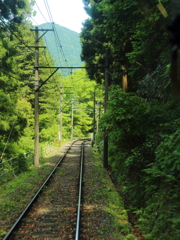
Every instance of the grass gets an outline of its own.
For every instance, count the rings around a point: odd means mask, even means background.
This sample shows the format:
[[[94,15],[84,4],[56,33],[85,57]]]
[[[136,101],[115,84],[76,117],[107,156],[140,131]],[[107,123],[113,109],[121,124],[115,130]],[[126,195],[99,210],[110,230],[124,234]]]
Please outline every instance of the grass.
[[[132,227],[128,221],[127,211],[125,210],[123,201],[116,190],[108,174],[107,170],[103,168],[101,159],[97,152],[93,152],[93,159],[92,177],[85,181],[92,185],[91,190],[85,199],[86,202],[94,202],[94,210],[96,211],[99,209],[103,210],[110,219],[109,224],[108,222],[107,226],[99,228],[97,231],[101,239],[107,239],[107,232],[109,232],[110,239],[121,240],[135,240],[136,238],[133,232]]]
[[[90,176],[83,181],[87,183],[91,186],[91,191],[86,195],[85,200],[87,204],[93,202],[94,208],[95,213],[101,212],[103,213],[102,220],[107,224],[102,224],[102,226],[97,227],[97,233],[98,239],[128,240],[132,240],[136,239],[134,235],[130,223],[129,225],[127,214],[124,208],[123,200],[121,199],[109,177],[107,172],[102,166],[102,161],[97,153],[93,153],[93,159],[91,155],[90,166],[88,169]],[[39,168],[31,167],[29,171],[21,174],[11,181],[0,186],[0,236],[4,236],[6,232],[3,227],[14,222],[14,221],[30,200],[37,191],[46,178],[47,175],[51,172],[54,167],[53,164],[46,164],[53,161],[51,158],[44,158]],[[65,169],[61,168],[61,174],[63,177],[66,173]],[[57,187],[60,187],[60,183],[57,183]],[[89,227],[90,225],[93,223],[89,223]],[[103,215],[105,218],[103,219]]]
[[[46,164],[48,163],[56,161],[57,163],[57,159],[50,157],[46,157],[48,158],[43,158],[39,167],[37,168],[33,166],[31,166],[29,170],[26,172],[24,172],[17,176],[12,180],[6,183],[3,183],[0,187],[0,236],[4,236],[7,232],[3,229],[8,225],[11,225],[16,219],[38,190],[46,178],[54,168],[54,164]]]

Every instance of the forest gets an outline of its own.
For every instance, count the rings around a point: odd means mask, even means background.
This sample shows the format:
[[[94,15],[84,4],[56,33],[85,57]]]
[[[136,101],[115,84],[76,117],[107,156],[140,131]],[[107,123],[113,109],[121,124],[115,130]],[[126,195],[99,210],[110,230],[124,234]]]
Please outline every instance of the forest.
[[[85,23],[81,33],[82,49],[82,59],[87,66],[97,65],[104,66],[105,62],[105,48],[109,51],[108,59],[109,87],[108,110],[100,119],[98,132],[96,136],[96,143],[100,148],[101,153],[103,156],[103,133],[108,130],[109,167],[114,173],[118,182],[122,187],[123,195],[128,199],[130,211],[134,213],[138,219],[138,223],[146,239],[161,240],[167,239],[178,240],[180,236],[179,224],[180,220],[180,206],[179,202],[180,174],[180,115],[178,75],[178,48],[172,48],[179,43],[178,37],[179,21],[171,21],[172,14],[179,11],[178,3],[172,7],[173,1],[165,0],[160,1],[148,0],[109,0],[95,1],[83,0],[86,11],[90,17]],[[95,79],[97,83],[104,84],[103,71],[89,68],[87,72],[91,80]]]
[[[42,146],[50,142],[58,142],[60,112],[63,112],[63,138],[65,142],[71,138],[73,128],[73,137],[90,137],[89,133],[95,130],[95,144],[103,157],[104,132],[108,131],[108,169],[112,171],[122,188],[123,195],[129,200],[129,211],[136,215],[138,226],[147,240],[180,240],[180,201],[180,110],[178,73],[179,41],[173,36],[178,35],[179,26],[173,26],[171,21],[172,9],[171,0],[163,0],[159,1],[147,0],[83,0],[84,7],[89,17],[84,23],[80,36],[82,47],[81,58],[88,70],[74,71],[64,78],[63,72],[57,71],[42,87],[39,93],[39,109],[40,145]],[[0,1],[0,36],[0,70],[0,163],[18,155],[20,160],[22,154],[34,149],[34,68],[35,50],[29,46],[34,46],[34,33],[30,30],[34,28],[28,16],[33,16],[33,8],[34,1],[27,0]],[[103,110],[105,53],[108,48],[108,76],[109,84],[108,109],[105,114]],[[39,63],[43,66],[55,66],[55,61],[49,53],[41,48],[39,52]],[[49,68],[39,70],[41,85],[52,74]],[[44,45],[46,39],[41,39],[40,46]],[[60,103],[61,96],[63,100],[62,107]]]
[[[0,45],[0,49],[1,61],[0,66],[1,70],[0,77],[0,161],[0,175],[5,176],[6,180],[9,177],[4,163],[12,158],[17,157],[17,163],[7,168],[16,168],[15,173],[28,169],[25,162],[24,154],[34,150],[34,134],[35,90],[35,35],[34,31],[35,28],[30,20],[34,14],[33,9],[34,1],[18,0],[13,3],[10,1],[0,1],[0,7],[2,10],[1,16],[0,31],[1,36]],[[50,35],[51,39],[46,34],[42,40],[43,32],[39,31],[39,66],[48,68],[39,68],[39,87],[42,87],[39,91],[39,138],[40,148],[50,143],[54,143],[59,144],[60,118],[60,113],[62,113],[63,128],[62,135],[64,142],[74,137],[89,137],[93,127],[93,98],[96,85],[95,81],[90,81],[86,74],[85,70],[68,69],[65,74],[64,69],[58,71],[53,75],[53,70],[47,67],[61,66],[63,67],[74,66],[80,66],[80,43],[78,43],[78,34],[74,32],[59,26],[57,31],[55,24],[45,24],[45,26],[39,26],[40,29],[54,29],[54,34]],[[71,40],[66,42],[65,51],[61,45],[61,48],[57,49],[57,45],[60,41],[57,32],[62,28],[66,37]],[[72,40],[75,43],[76,51],[71,51],[72,55],[71,62],[69,62],[70,56],[66,56],[68,47],[72,49]],[[52,56],[53,52],[49,46],[53,41],[56,52],[56,56]],[[102,98],[101,85],[97,97]]]

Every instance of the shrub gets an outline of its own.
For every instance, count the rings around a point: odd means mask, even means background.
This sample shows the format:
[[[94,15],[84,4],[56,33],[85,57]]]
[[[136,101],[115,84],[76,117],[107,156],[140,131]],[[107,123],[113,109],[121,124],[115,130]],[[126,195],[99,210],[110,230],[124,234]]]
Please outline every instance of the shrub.
[[[180,179],[180,106],[179,101],[170,101],[165,104],[155,102],[146,102],[145,99],[138,97],[130,93],[125,93],[118,89],[112,87],[109,94],[108,109],[107,113],[103,115],[100,121],[100,131],[96,140],[98,145],[102,145],[102,137],[100,137],[105,130],[108,130],[109,154],[109,163],[115,173],[117,178],[123,187],[125,193],[128,197],[131,204],[130,208],[135,211],[139,217],[139,221],[147,239],[160,240],[179,239],[179,232],[178,227],[180,220],[179,216],[180,212],[180,205],[179,201],[180,195],[179,191]]]

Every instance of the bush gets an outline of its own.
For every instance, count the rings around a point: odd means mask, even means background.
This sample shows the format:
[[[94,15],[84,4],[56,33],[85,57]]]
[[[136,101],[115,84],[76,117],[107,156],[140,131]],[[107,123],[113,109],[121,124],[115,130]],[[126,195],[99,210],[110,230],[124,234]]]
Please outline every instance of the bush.
[[[155,101],[150,103],[145,101],[145,99],[138,97],[130,93],[125,93],[116,87],[111,89],[109,96],[108,108],[108,112],[101,117],[100,122],[100,131],[99,136],[106,130],[108,130],[109,140],[109,163],[115,173],[117,178],[121,184],[131,203],[131,209],[135,211],[139,216],[140,222],[147,239],[159,240],[179,239],[179,234],[178,225],[180,221],[179,215],[180,213],[180,204],[178,199],[180,198],[179,188],[180,184],[180,106],[179,101],[171,101],[165,104],[159,103]],[[102,138],[99,137],[95,140],[101,145]],[[171,238],[168,236],[173,231]]]
[[[16,157],[13,161],[13,165],[14,173],[17,174],[21,172],[29,170],[28,169],[28,165],[27,160],[24,154],[19,154],[18,157]]]

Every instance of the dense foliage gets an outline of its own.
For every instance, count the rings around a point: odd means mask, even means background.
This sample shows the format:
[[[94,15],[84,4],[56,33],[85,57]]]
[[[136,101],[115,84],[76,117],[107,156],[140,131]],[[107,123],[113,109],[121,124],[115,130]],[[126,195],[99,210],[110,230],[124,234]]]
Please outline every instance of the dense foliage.
[[[84,23],[84,27],[81,32],[82,52],[81,56],[87,67],[104,67],[105,49],[108,48],[109,52],[108,58],[109,64],[109,93],[108,110],[106,114],[101,115],[102,89],[97,83],[104,83],[104,68],[88,68],[86,77],[85,71],[76,71],[70,76],[63,78],[61,74],[56,72],[39,91],[40,109],[40,144],[58,140],[60,112],[63,111],[63,138],[88,136],[95,126],[93,119],[100,117],[100,122],[96,121],[96,127],[98,131],[96,135],[96,142],[103,150],[103,132],[108,129],[109,137],[109,163],[131,204],[130,208],[138,215],[140,227],[147,239],[160,240],[179,239],[180,206],[179,202],[180,172],[180,148],[179,141],[180,113],[179,100],[172,100],[170,92],[170,80],[168,72],[170,65],[169,37],[167,27],[170,21],[170,17],[164,17],[157,7],[158,1],[148,0],[95,0],[83,0],[86,10],[90,17]],[[33,1],[27,0],[13,1],[0,1],[1,14],[0,31],[0,55],[1,61],[0,66],[1,70],[0,75],[0,143],[1,161],[15,155],[19,155],[14,164],[26,170],[27,167],[21,153],[33,149],[34,133],[34,69],[34,50],[28,46],[34,46],[34,35],[30,30],[34,26],[28,21],[26,13],[32,14]],[[39,53],[41,66],[53,66],[55,62],[47,51],[40,49]],[[52,73],[50,69],[40,69],[40,86]],[[170,0],[162,0],[161,2],[168,13],[170,13]],[[60,97],[63,98],[62,107],[60,103]],[[99,105],[94,110],[94,102]],[[73,66],[76,61],[74,57],[72,62]],[[40,40],[40,45],[45,44]],[[62,92],[60,96],[60,85]]]
[[[178,227],[180,219],[179,191],[180,181],[179,177],[180,171],[180,164],[179,157],[180,153],[179,142],[180,112],[180,101],[170,101],[166,104],[155,103],[150,103],[132,93],[125,93],[116,87],[111,89],[110,94],[109,107],[109,111],[102,117],[100,122],[101,130],[97,137],[97,142],[103,145],[102,132],[107,128],[109,135],[109,163],[115,173],[118,180],[123,186],[124,191],[127,195],[131,204],[130,208],[138,214],[141,227],[148,239],[178,239],[179,233]]]
[[[180,186],[180,162],[179,158],[180,154],[179,140],[180,114],[180,104],[179,100],[172,100],[171,95],[171,84],[168,70],[170,67],[170,36],[167,30],[170,20],[170,0],[157,1],[137,0],[130,1],[108,0],[96,1],[84,0],[85,9],[91,17],[84,23],[84,27],[81,33],[82,49],[82,60],[85,61],[86,66],[104,66],[105,52],[106,47],[109,51],[109,91],[108,112],[101,117],[99,125],[99,131],[96,136],[96,141],[102,152],[104,140],[103,137],[104,130],[108,131],[109,153],[109,165],[114,172],[118,181],[122,185],[124,193],[130,202],[130,207],[137,215],[140,226],[146,238],[152,240],[179,239],[180,233],[178,228],[180,220],[179,188]],[[104,76],[103,70],[89,69],[88,74],[91,78],[103,83]],[[162,14],[157,5],[163,6],[166,14]]]
[[[0,43],[0,56],[1,60],[0,67],[0,125],[0,163],[5,161],[12,157],[19,156],[14,160],[12,168],[24,170],[28,168],[22,154],[34,149],[34,82],[34,75],[35,49],[33,48],[35,39],[34,32],[30,30],[35,28],[28,19],[31,14],[33,14],[32,7],[34,2],[29,0],[15,1],[10,1],[0,1],[1,12],[0,33],[1,38]],[[50,142],[58,142],[60,123],[60,111],[62,110],[63,114],[63,139],[70,139],[72,126],[72,98],[74,103],[73,111],[74,137],[83,136],[89,136],[89,133],[92,129],[92,114],[93,104],[92,99],[96,83],[89,80],[85,74],[85,71],[79,71],[75,72],[64,80],[63,71],[58,71],[51,78],[52,70],[47,68],[43,69],[39,68],[39,86],[42,86],[39,91],[39,122],[40,146]],[[59,65],[52,57],[47,49],[39,48],[39,66],[67,66],[67,63],[76,66],[80,66],[81,62],[79,58],[80,45],[78,33],[65,29],[62,43],[66,43],[64,57],[68,55],[66,61],[62,57]],[[41,37],[39,44],[41,46],[46,45],[54,48],[61,52],[62,50],[58,44],[54,42],[54,46],[51,45],[52,36],[47,35],[44,39],[44,43]],[[63,109],[60,108],[60,86],[66,87],[63,90]],[[40,27],[52,28],[51,23]],[[71,63],[69,63],[70,56],[67,50],[71,51]],[[68,95],[67,89],[72,93]],[[72,48],[72,40],[75,45]],[[85,103],[82,102],[85,97],[86,99]],[[41,31],[38,36],[41,36]],[[46,84],[42,85],[47,80]]]
[[[167,39],[168,33],[166,29],[169,22],[169,18],[164,18],[154,1],[139,0],[129,1],[105,0],[98,3],[92,3],[94,1],[84,0],[85,8],[90,16],[90,18],[85,21],[81,34],[82,48],[82,60],[85,61],[87,66],[97,65],[100,66],[104,66],[105,48],[109,48],[109,82],[112,83],[118,84],[126,90],[135,92],[137,91],[138,95],[149,99],[154,98],[161,99],[166,97],[169,93],[168,89],[169,83],[169,79],[165,70],[165,69],[169,62],[169,43]],[[99,71],[89,69],[88,73],[91,78],[96,78],[98,82],[102,82],[103,70]],[[169,10],[170,1],[164,0],[163,3],[165,8]],[[153,81],[155,77],[157,81]]]

